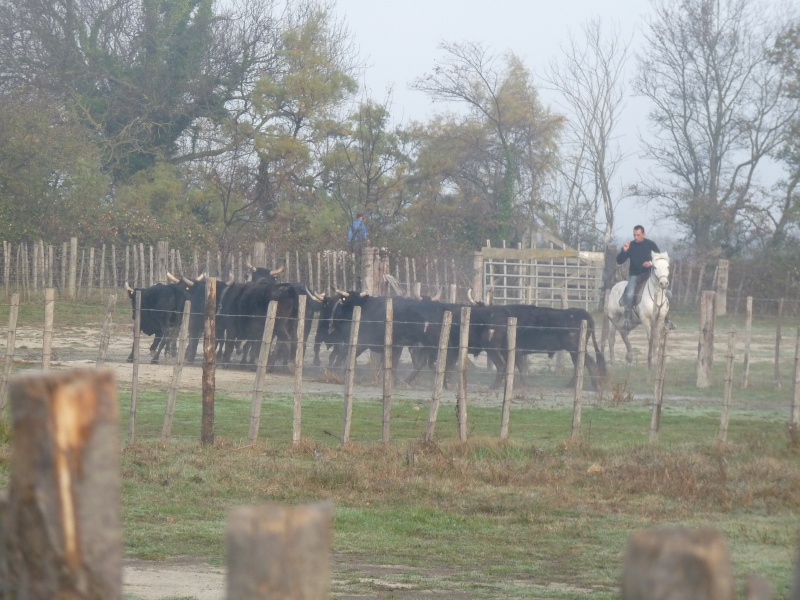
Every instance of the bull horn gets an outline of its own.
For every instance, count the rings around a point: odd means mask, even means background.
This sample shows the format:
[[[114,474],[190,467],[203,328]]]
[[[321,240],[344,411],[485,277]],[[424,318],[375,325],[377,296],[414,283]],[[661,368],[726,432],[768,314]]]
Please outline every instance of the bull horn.
[[[435,295],[431,297],[431,300],[434,301],[439,301],[440,298],[442,294],[442,290],[440,287],[439,289]]]
[[[412,289],[412,293],[411,294],[414,299],[418,300],[422,300],[422,297],[418,292],[416,288],[416,286],[415,285]]]
[[[130,295],[128,296],[133,296],[135,292],[135,290],[130,287],[127,281],[125,282],[125,286],[126,292]]]
[[[256,269],[251,263],[249,259],[245,261],[245,266],[253,272],[257,271],[256,270]]]
[[[270,275],[275,276],[276,276],[284,272],[286,268],[286,267],[285,263],[283,266],[275,270],[270,271]]]
[[[196,281],[199,282],[204,280],[206,276],[206,274],[205,273],[201,273],[197,278]]]
[[[229,273],[229,277],[226,283],[228,285],[233,285],[235,282],[234,274],[233,273]]]
[[[485,304],[488,305],[492,305],[493,303],[493,287],[489,287],[486,292],[485,297]]]
[[[468,301],[473,305],[476,305],[477,303],[474,299],[472,293],[472,288],[469,288],[467,294]]]
[[[360,293],[360,297],[362,297],[362,298],[367,296],[368,294],[368,292],[364,291]]]
[[[168,280],[173,283],[177,283],[181,281],[181,280],[167,271],[166,274]]]
[[[186,285],[190,286],[194,286],[194,282],[189,279],[185,277],[183,277],[182,280]]]
[[[349,293],[345,291],[337,289],[335,289],[336,294],[340,295],[341,297],[345,298],[349,297]]]
[[[307,285],[306,284],[305,289],[308,296],[309,296],[315,300],[321,302],[324,300],[324,296],[322,296],[318,295],[309,289]]]

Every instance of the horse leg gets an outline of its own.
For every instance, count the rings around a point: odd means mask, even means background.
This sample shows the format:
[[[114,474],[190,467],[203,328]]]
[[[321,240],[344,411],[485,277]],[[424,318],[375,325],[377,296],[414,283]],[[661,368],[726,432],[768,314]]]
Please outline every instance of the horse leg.
[[[619,331],[620,337],[624,343],[626,347],[626,362],[630,365],[633,361],[632,347],[628,335],[630,334],[623,329]]]
[[[607,339],[609,355],[609,361],[614,363],[615,357],[615,346],[617,326],[609,317],[608,322],[608,332]]]

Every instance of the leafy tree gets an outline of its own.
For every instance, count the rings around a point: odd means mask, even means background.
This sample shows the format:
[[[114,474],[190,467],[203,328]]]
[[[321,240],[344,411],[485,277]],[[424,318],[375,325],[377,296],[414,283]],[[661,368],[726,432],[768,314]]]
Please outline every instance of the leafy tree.
[[[240,70],[219,51],[221,40],[215,39],[213,0],[123,0],[114,2],[79,0],[64,3],[35,0],[0,0],[0,36],[6,42],[0,45],[0,84],[5,90],[23,84],[51,93],[59,104],[75,112],[102,142],[106,166],[118,182],[139,170],[149,168],[160,158],[171,158],[177,141],[198,118],[220,119],[226,101],[230,96]]]
[[[330,180],[329,188],[331,196],[344,214],[344,221],[348,227],[358,212],[369,213],[371,237],[375,238],[377,229],[392,230],[412,200],[405,184],[410,164],[402,131],[390,129],[390,115],[387,104],[379,104],[367,98],[345,122],[347,135],[338,138],[326,160],[327,168],[325,176]]]
[[[82,231],[86,240],[96,240],[112,233],[111,212],[107,202],[108,182],[99,172],[100,156],[92,140],[85,130],[71,119],[69,114],[55,109],[49,99],[34,91],[20,89],[13,93],[4,93],[0,99],[0,233],[4,239],[15,242],[30,241],[41,238],[51,241],[64,240]]]
[[[767,232],[772,204],[766,190],[758,184],[759,169],[764,159],[783,145],[787,128],[798,113],[798,103],[785,97],[785,78],[770,56],[776,32],[764,7],[745,0],[655,0],[655,15],[646,34],[646,48],[638,58],[638,72],[634,82],[636,91],[651,101],[649,120],[653,127],[653,136],[644,142],[645,152],[661,169],[637,191],[660,206],[663,215],[673,219],[685,229],[689,241],[701,255],[719,251],[731,257]]]
[[[793,231],[796,243],[800,218],[800,192],[798,188],[800,184],[800,116],[788,123],[785,144],[777,151],[776,158],[784,165],[786,176],[777,187],[780,194],[778,198],[779,209],[771,212],[769,216],[778,215],[773,220],[773,230],[772,247],[782,246]],[[772,57],[780,67],[787,80],[785,90],[786,98],[800,104],[800,23],[794,23],[778,38]]]
[[[551,177],[556,165],[556,142],[562,127],[562,118],[552,114],[541,105],[529,71],[518,57],[508,53],[501,62],[477,43],[443,43],[444,58],[436,64],[432,73],[416,80],[412,87],[429,94],[434,100],[455,101],[466,107],[467,114],[449,117],[442,130],[453,144],[454,149],[464,150],[468,148],[474,168],[470,178],[449,181],[453,186],[470,182],[464,191],[481,190],[480,201],[488,204],[491,217],[498,225],[500,236],[507,237],[513,222],[523,227],[542,215],[541,189]],[[441,123],[431,128],[433,133]]]

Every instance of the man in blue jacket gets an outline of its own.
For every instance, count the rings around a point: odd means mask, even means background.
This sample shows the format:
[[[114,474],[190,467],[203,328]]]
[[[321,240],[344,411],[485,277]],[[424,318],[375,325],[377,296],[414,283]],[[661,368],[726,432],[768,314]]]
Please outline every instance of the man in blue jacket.
[[[365,217],[364,213],[357,213],[356,218],[350,228],[348,234],[348,244],[351,248],[355,248],[357,246],[362,246],[369,243],[368,233],[365,224]]]

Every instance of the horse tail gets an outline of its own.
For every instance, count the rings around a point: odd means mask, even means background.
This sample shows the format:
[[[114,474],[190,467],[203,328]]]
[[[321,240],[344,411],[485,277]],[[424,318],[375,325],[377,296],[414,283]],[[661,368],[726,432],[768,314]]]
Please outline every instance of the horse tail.
[[[590,333],[595,351],[595,356],[598,372],[598,377],[604,382],[608,379],[608,372],[606,362],[603,353],[596,340],[594,323],[592,320]]]

